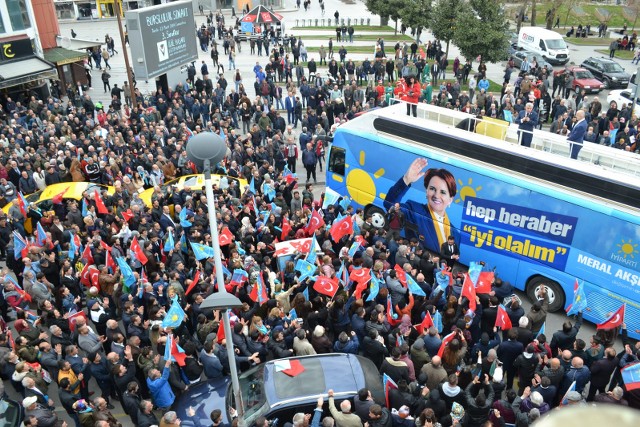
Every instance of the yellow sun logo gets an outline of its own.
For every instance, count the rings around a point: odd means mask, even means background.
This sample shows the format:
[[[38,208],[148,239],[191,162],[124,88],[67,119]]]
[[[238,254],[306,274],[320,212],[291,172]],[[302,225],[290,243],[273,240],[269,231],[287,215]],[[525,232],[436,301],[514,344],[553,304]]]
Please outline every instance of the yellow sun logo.
[[[461,179],[458,179],[457,182],[460,189],[458,193],[459,197],[455,201],[455,203],[463,203],[467,197],[476,197],[478,192],[482,190],[482,186],[473,187],[473,179],[470,177],[465,185]]]
[[[376,197],[376,185],[374,180],[376,180],[383,176],[385,172],[384,168],[380,168],[372,174],[360,168],[354,168],[350,170],[350,166],[346,163],[345,167],[348,171],[346,178],[346,184],[349,194],[354,201],[362,206],[366,206],[373,203]],[[358,161],[360,167],[364,167],[366,162],[366,155],[365,151],[360,151]],[[333,178],[337,181],[343,180],[340,176],[334,174]],[[382,193],[377,196],[382,199],[386,198],[386,194]]]
[[[634,259],[636,254],[640,253],[637,248],[639,244],[633,242],[630,238],[629,240],[622,239],[620,244],[615,245],[618,247],[618,254],[622,255],[625,259],[628,258]]]

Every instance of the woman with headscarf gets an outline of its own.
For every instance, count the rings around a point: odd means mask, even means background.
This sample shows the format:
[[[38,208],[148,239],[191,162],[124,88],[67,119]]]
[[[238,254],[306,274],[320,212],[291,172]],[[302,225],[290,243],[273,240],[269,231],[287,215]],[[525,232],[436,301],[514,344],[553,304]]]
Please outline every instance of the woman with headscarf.
[[[409,346],[412,346],[415,341],[420,335],[417,330],[413,327],[410,315],[408,314],[404,314],[401,319],[401,323],[389,333],[389,346],[399,346],[405,343]]]

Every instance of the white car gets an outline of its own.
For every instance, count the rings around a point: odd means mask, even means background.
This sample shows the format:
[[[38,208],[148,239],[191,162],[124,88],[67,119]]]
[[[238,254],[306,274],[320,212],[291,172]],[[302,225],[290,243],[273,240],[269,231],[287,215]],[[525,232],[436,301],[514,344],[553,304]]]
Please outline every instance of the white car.
[[[635,92],[628,89],[624,89],[622,90],[614,90],[610,91],[607,97],[607,109],[612,101],[615,101],[618,109],[622,109],[623,103],[628,105],[632,103],[632,99],[635,95]],[[640,98],[636,100],[636,104],[634,108],[634,112],[636,115],[640,115]]]

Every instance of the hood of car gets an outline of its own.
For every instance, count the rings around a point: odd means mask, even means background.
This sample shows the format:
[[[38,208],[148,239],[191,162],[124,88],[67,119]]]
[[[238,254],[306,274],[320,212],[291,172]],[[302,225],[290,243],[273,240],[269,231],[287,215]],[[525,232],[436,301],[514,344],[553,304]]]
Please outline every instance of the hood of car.
[[[602,86],[602,83],[598,80],[594,78],[589,78],[577,79],[577,77],[574,81],[577,85],[595,87]]]
[[[606,76],[612,78],[614,77],[619,80],[629,80],[631,76],[628,73],[624,72],[607,72],[603,74]]]

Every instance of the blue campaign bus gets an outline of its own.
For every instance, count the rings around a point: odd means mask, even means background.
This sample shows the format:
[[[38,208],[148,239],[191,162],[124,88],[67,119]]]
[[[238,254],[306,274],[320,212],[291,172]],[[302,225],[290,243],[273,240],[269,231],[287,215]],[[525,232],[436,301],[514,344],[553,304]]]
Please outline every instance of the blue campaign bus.
[[[550,311],[559,311],[571,304],[575,279],[583,281],[589,307],[583,316],[598,324],[626,302],[626,323],[630,335],[640,338],[640,159],[638,155],[586,142],[578,160],[570,159],[567,138],[535,130],[531,149],[518,145],[517,126],[491,119],[477,120],[472,115],[424,104],[419,105],[417,118],[407,116],[405,105],[398,104],[372,111],[342,125],[336,130],[328,157],[327,187],[352,200],[352,204],[363,209],[377,227],[387,227],[385,215],[390,207],[400,206],[406,219],[402,232],[406,237],[415,237],[432,252],[438,253],[448,236],[453,236],[460,249],[460,262],[466,266],[472,261],[485,261],[497,274],[533,299],[541,285],[546,285],[551,300]]]

